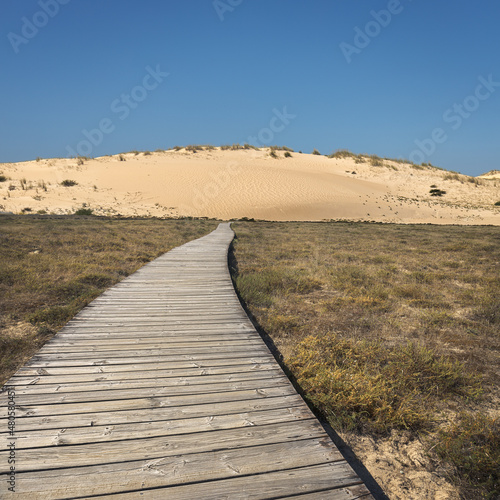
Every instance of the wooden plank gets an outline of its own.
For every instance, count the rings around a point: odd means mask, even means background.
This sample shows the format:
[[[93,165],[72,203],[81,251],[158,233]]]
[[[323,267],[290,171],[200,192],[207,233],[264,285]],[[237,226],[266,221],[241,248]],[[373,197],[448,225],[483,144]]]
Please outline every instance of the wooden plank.
[[[85,359],[89,361],[95,360],[102,357],[111,360],[118,358],[125,359],[139,357],[147,359],[152,357],[171,356],[190,356],[203,354],[222,353],[244,352],[248,350],[254,353],[265,353],[267,348],[262,342],[256,343],[252,341],[246,350],[244,343],[240,344],[235,347],[229,344],[212,347],[198,344],[195,346],[155,348],[147,348],[142,349],[136,348],[130,349],[130,348],[118,350],[116,349],[112,350],[108,349],[91,351],[86,352],[85,349],[68,352],[50,351],[42,351],[33,358],[34,365],[37,360],[43,359],[53,362],[60,360],[76,360]]]
[[[45,370],[45,374],[39,374],[23,376],[21,371],[9,380],[9,386],[13,387],[30,385],[61,384],[66,384],[92,382],[121,381],[147,379],[153,377],[163,378],[172,377],[182,377],[205,376],[223,374],[255,372],[276,369],[276,364],[267,362],[256,364],[244,357],[239,364],[237,360],[229,360],[219,361],[219,366],[199,367],[185,367],[183,363],[177,368],[168,364],[151,366],[146,364],[134,366],[135,370],[128,369],[111,371],[90,371],[86,373],[69,374],[65,371],[61,373],[53,373],[54,369]],[[165,365],[170,369],[164,369]]]
[[[191,395],[195,396],[212,393],[218,393],[257,389],[275,388],[290,384],[288,378],[282,374],[272,376],[251,378],[247,380],[229,380],[224,382],[197,384],[182,383],[182,379],[176,384],[159,384],[152,387],[134,387],[123,389],[112,389],[82,392],[78,391],[71,392],[55,391],[49,394],[33,391],[17,398],[17,403],[23,407],[42,405],[68,404],[72,403],[93,402],[123,400],[127,399],[171,397],[183,395]]]
[[[144,342],[131,344],[130,342],[125,344],[121,343],[119,344],[110,342],[107,344],[97,343],[86,343],[80,346],[79,344],[59,345],[49,344],[40,349],[38,353],[40,355],[56,353],[60,354],[69,353],[75,353],[80,351],[91,352],[127,352],[126,349],[131,347],[135,350],[133,352],[158,350],[191,349],[196,349],[199,345],[202,349],[223,347],[233,349],[243,346],[262,346],[262,339],[246,339],[242,340],[236,339],[216,341],[197,341],[195,345],[192,343],[180,341],[174,342],[157,342],[150,343]]]
[[[72,366],[96,366],[128,364],[129,365],[135,364],[173,362],[184,360],[196,362],[199,361],[221,359],[244,357],[246,358],[263,357],[270,352],[264,347],[259,346],[252,349],[238,351],[226,350],[214,353],[209,349],[202,353],[198,348],[196,353],[191,353],[188,349],[186,353],[158,355],[119,357],[112,357],[108,355],[101,357],[94,357],[91,359],[83,357],[65,358],[58,359],[57,357],[47,355],[42,357],[34,356],[26,365],[27,367],[40,368]]]
[[[93,390],[98,391],[116,388],[139,387],[149,387],[149,384],[173,385],[198,383],[199,384],[209,384],[213,382],[225,380],[244,380],[248,378],[256,378],[267,377],[269,372],[275,375],[282,375],[282,371],[270,363],[265,365],[252,365],[240,367],[228,367],[191,370],[156,370],[152,372],[129,372],[111,373],[104,376],[68,375],[64,377],[59,376],[17,377],[15,388],[17,396],[32,393],[39,394],[57,392],[67,392]]]
[[[187,369],[192,368],[207,369],[213,367],[241,365],[258,365],[275,361],[273,357],[269,353],[264,356],[249,356],[245,355],[239,356],[232,356],[229,360],[226,356],[218,357],[214,355],[201,359],[197,359],[179,360],[178,358],[174,361],[167,360],[162,362],[153,362],[134,363],[130,362],[121,364],[119,363],[97,363],[90,365],[84,365],[56,367],[35,367],[27,366],[20,368],[13,377],[14,381],[17,376],[61,375],[78,374],[100,374],[126,372],[163,369]]]
[[[240,331],[248,333],[256,331],[251,324],[239,322],[231,325],[189,325],[179,324],[167,326],[163,324],[150,325],[147,330],[148,333],[155,332],[164,334],[193,333],[201,333],[206,332],[210,333],[225,332],[231,333]],[[75,326],[74,323],[68,323],[58,335],[78,333],[86,334],[111,335],[118,333],[125,333],[129,332],[133,334],[142,333],[145,331],[140,325],[127,325],[125,324],[120,327],[114,326],[109,326],[99,327],[82,324]]]
[[[134,336],[126,337],[120,337],[116,336],[100,339],[93,338],[88,336],[78,336],[73,334],[70,336],[62,336],[53,341],[49,341],[44,347],[49,348],[74,346],[78,347],[83,346],[97,346],[129,345],[134,346],[147,345],[160,342],[164,344],[172,345],[178,343],[189,344],[194,342],[198,343],[213,342],[231,342],[236,341],[241,342],[247,340],[256,340],[260,341],[261,337],[254,333],[230,333],[232,334],[204,335],[184,335],[181,337],[178,335],[172,335],[168,336],[162,335],[152,336],[141,334],[141,337]]]
[[[125,410],[177,406],[188,406],[195,401],[199,404],[221,401],[235,401],[242,400],[291,395],[296,392],[291,385],[286,384],[275,387],[246,390],[226,391],[219,393],[198,394],[194,399],[192,395],[185,395],[127,399],[123,400],[102,401],[83,403],[74,403],[32,406],[18,406],[17,415],[19,419],[24,416],[42,416],[61,415],[80,414],[111,411],[119,412]],[[5,424],[6,406],[3,406],[0,421]]]

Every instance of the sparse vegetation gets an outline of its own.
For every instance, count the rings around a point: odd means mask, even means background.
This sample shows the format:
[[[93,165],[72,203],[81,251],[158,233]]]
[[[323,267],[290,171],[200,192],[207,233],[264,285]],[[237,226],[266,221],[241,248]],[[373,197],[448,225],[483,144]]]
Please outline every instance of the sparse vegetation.
[[[312,154],[315,155],[321,155],[321,154],[317,149],[313,149]]]
[[[443,175],[443,180],[448,180],[461,181],[462,179],[460,175],[461,174],[449,172]]]
[[[285,151],[284,156],[286,158],[291,158],[292,156],[292,155],[289,151]]]
[[[431,188],[429,192],[431,195],[432,196],[436,196],[440,197],[447,193],[445,192],[447,191],[437,188]]]
[[[124,158],[123,154],[120,154],[118,158],[119,158],[119,161],[126,161],[125,156]]]
[[[93,215],[93,209],[87,207],[83,207],[75,211],[75,215],[82,216],[89,216]]]
[[[336,158],[340,159],[347,158],[356,158],[359,156],[346,149],[339,149],[327,156],[330,158]]]
[[[66,179],[61,182],[62,187],[63,186],[66,187],[70,187],[74,186],[78,184],[77,181],[72,180],[68,179]]]
[[[278,158],[278,154],[276,153],[275,149],[271,148],[269,154],[269,156],[275,159],[277,159]]]
[[[496,206],[500,206],[500,201],[497,201],[497,203],[496,201],[494,205]]]
[[[0,182],[6,182],[8,179],[5,175],[1,174],[0,175]]]
[[[151,153],[150,151],[144,151],[143,154],[144,156],[148,156],[152,154]]]
[[[445,470],[458,470],[454,460],[439,449],[438,445],[463,408],[476,417],[489,413],[498,394],[500,363],[497,354],[500,344],[500,283],[496,277],[496,263],[500,258],[500,227],[411,226],[345,223],[318,224],[296,223],[238,223],[233,227],[236,231],[234,277],[237,288],[246,305],[261,327],[272,339],[286,368],[296,380],[307,399],[355,450],[359,434],[376,436],[380,441],[403,432],[415,443],[422,442],[422,453],[440,454],[426,466],[434,473],[443,474]],[[466,498],[489,498],[470,495],[474,477],[487,477],[492,468],[499,469],[498,456],[493,454],[490,463],[477,458],[488,449],[482,447],[455,477]],[[473,433],[460,426],[455,434],[471,447]],[[490,484],[483,489],[493,498]]]
[[[386,433],[393,429],[420,429],[426,427],[435,417],[428,410],[426,403],[429,399],[438,397],[445,398],[458,394],[470,397],[478,394],[478,380],[466,373],[461,364],[437,355],[431,350],[419,344],[413,343],[389,347],[376,340],[371,341],[346,339],[329,332],[322,335],[307,337],[298,344],[295,355],[290,358],[288,365],[311,402],[325,415],[335,427],[351,431],[355,430]]]
[[[451,480],[461,485],[464,491],[464,498],[487,498],[492,499],[500,497],[500,419],[484,415],[478,415],[464,412],[460,414],[456,422],[439,432],[439,439],[434,450],[439,459],[448,465],[447,472]]]
[[[91,218],[78,220],[69,218],[52,220],[46,219],[4,218],[0,219],[0,263],[0,376],[2,383],[29,358],[36,352],[38,348],[83,307],[107,288],[133,272],[147,262],[176,246],[204,235],[216,227],[217,222],[198,220],[138,220],[128,221]]]
[[[371,165],[377,167],[383,167],[384,165],[384,164],[381,158],[376,155],[370,155],[369,157]]]
[[[77,165],[81,166],[82,165],[87,161],[91,159],[90,157],[84,156],[78,156],[77,159]]]

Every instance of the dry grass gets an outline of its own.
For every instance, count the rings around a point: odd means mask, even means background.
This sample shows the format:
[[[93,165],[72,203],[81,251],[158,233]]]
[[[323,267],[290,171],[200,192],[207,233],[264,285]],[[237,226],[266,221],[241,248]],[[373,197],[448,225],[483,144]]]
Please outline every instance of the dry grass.
[[[472,463],[458,466],[443,451],[436,455],[441,432],[463,411],[472,418],[495,410],[494,398],[498,396],[500,331],[500,281],[497,276],[500,257],[500,227],[411,226],[339,223],[238,223],[234,226],[237,236],[234,246],[237,265],[235,283],[248,308],[279,349],[285,364],[310,402],[338,431],[382,436],[394,432],[410,432],[413,437],[424,441],[435,464],[446,463],[463,489],[465,498],[486,498],[489,492],[498,492],[498,480],[475,480]],[[461,436],[469,447],[467,436],[474,433],[464,431]],[[471,470],[465,483],[463,466]],[[482,447],[475,456],[488,451]],[[471,487],[478,491],[470,497]]]
[[[146,220],[78,219],[67,218],[53,219],[10,218],[2,217],[0,223],[0,377],[2,384],[60,328],[82,308],[106,289],[132,273],[142,266],[172,248],[208,233],[216,227],[217,222],[189,220]]]
[[[498,498],[500,491],[500,419],[480,414],[475,415],[468,413],[459,414],[457,421],[445,429],[440,430],[435,452],[447,466],[446,472],[450,475],[451,479],[457,481],[462,487],[465,498],[475,498],[479,492],[484,497],[491,499]]]

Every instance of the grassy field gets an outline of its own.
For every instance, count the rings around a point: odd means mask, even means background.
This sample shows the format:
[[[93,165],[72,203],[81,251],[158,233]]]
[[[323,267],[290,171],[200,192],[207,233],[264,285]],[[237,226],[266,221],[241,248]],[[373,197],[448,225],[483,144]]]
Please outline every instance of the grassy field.
[[[36,219],[21,217],[12,218],[0,217],[0,377],[2,384],[57,331],[83,307],[109,287],[168,250],[208,233],[217,226],[217,222],[198,220],[122,220],[87,218]]]
[[[360,436],[386,437],[400,432],[423,445],[429,470],[458,484],[465,499],[494,498],[500,494],[499,477],[500,424],[498,419],[500,322],[500,227],[415,226],[336,223],[268,223],[238,222],[233,225],[237,235],[234,245],[233,275],[239,294],[264,331],[271,337],[285,366],[308,401],[350,443],[358,443]],[[104,290],[169,249],[210,232],[218,224],[214,221],[176,220],[128,220],[85,218],[34,219],[29,217],[0,217],[0,377],[3,382],[67,321]]]
[[[497,498],[500,493],[499,477],[500,423],[498,419],[498,401],[500,328],[500,227],[412,226],[338,223],[263,223],[239,222],[233,226],[237,235],[234,247],[233,275],[238,292],[257,321],[278,349],[283,363],[306,398],[323,417],[350,442],[357,442],[352,437],[366,435],[384,437],[399,431],[422,443],[429,461],[427,467],[457,484],[464,498]]]

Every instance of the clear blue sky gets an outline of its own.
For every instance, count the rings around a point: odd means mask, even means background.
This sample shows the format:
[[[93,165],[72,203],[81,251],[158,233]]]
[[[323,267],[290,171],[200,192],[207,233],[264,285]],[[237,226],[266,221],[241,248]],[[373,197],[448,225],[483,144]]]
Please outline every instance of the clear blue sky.
[[[70,151],[87,151],[91,157],[131,150],[150,150],[194,143],[222,144],[247,141],[250,136],[259,138],[309,153],[315,147],[325,154],[343,148],[390,157],[409,157],[473,175],[500,168],[500,4],[497,0],[470,1],[400,0],[109,0],[0,0],[0,162],[20,161],[40,157],[70,156]],[[276,110],[295,116],[284,120],[273,119]],[[385,13],[376,20],[372,12],[391,9],[390,21]],[[169,76],[147,77],[149,68]],[[82,130],[95,131],[88,140]]]

